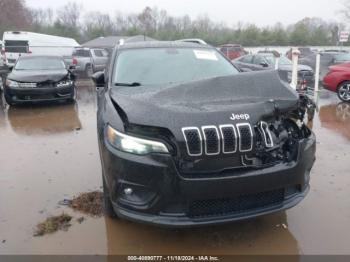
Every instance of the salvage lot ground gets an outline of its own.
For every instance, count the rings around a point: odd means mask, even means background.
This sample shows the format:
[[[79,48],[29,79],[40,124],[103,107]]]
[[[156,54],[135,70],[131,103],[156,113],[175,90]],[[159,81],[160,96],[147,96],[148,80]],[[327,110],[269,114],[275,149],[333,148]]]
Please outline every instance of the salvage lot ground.
[[[232,254],[350,254],[350,134],[350,109],[344,104],[340,104],[335,95],[325,91],[321,93],[319,114],[315,117],[313,128],[318,138],[317,160],[312,173],[312,189],[306,200],[296,207],[288,211],[251,220],[222,226],[180,230],[169,230],[104,218],[93,218],[58,205],[59,200],[75,197],[82,192],[101,190],[101,170],[96,138],[96,101],[94,88],[89,81],[80,81],[79,85],[78,102],[74,105],[34,106],[30,107],[8,108],[0,101],[0,254],[176,254],[213,254],[217,255]],[[64,212],[72,216],[72,225],[66,232],[62,231],[41,237],[33,237],[35,226],[50,216],[62,214]],[[77,222],[83,215],[86,220]]]

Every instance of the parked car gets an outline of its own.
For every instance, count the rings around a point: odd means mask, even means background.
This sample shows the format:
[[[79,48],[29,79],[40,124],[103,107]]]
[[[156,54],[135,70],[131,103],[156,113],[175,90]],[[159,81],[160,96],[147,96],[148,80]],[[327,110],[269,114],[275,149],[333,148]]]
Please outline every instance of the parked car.
[[[248,54],[241,45],[233,44],[226,44],[221,46],[220,45],[219,50],[230,60],[232,60],[245,55]]]
[[[350,54],[348,53],[336,52],[321,52],[320,55],[320,79],[322,80],[328,72],[330,66],[337,64],[348,63],[350,62]],[[312,54],[312,55],[302,58],[299,61],[300,64],[307,65],[314,69],[315,71],[316,63],[316,54]]]
[[[310,171],[315,159],[315,135],[301,120],[305,117],[305,108],[298,106],[298,95],[286,83],[281,81],[276,71],[242,73],[216,49],[209,46],[191,43],[171,42],[144,42],[126,44],[115,48],[106,71],[94,74],[93,79],[97,86],[98,105],[97,120],[100,155],[102,162],[105,211],[108,215],[146,223],[174,227],[180,227],[224,223],[264,215],[293,207],[305,197],[309,190]]]
[[[76,99],[76,95],[75,76],[70,69],[67,68],[62,57],[50,56],[25,56],[19,58],[12,71],[7,77],[4,89],[4,96],[7,104],[12,105],[33,102],[64,100],[72,102]]]
[[[71,58],[72,53],[75,47],[78,47],[79,45],[75,39],[62,37],[50,35],[19,31],[10,31],[8,32],[4,32],[3,37],[3,41],[6,58],[6,63],[8,67],[13,67],[19,57],[23,56],[34,55],[42,55],[61,56],[65,58]]]
[[[278,63],[277,67],[280,72],[281,77],[286,81],[291,82],[291,77],[293,68],[292,63],[289,59],[283,56],[277,59],[273,54],[269,53],[261,53],[259,54],[251,55],[247,55],[232,61],[234,65],[243,70],[247,68],[254,71],[267,70],[272,70],[276,69],[276,63]],[[304,65],[298,65],[298,74],[299,82],[303,84],[303,85],[312,86],[314,85],[314,73],[311,67]]]
[[[76,67],[75,72],[81,74],[85,74],[86,77],[91,77],[93,73],[99,71],[103,71],[105,68],[108,60],[109,54],[106,49],[95,48],[89,49],[91,48],[76,48],[73,53],[73,65]]]
[[[350,102],[350,63],[346,63],[346,64],[335,65],[330,67],[329,70],[328,74],[324,77],[323,82],[323,86],[327,89],[338,94],[338,97],[344,102]]]

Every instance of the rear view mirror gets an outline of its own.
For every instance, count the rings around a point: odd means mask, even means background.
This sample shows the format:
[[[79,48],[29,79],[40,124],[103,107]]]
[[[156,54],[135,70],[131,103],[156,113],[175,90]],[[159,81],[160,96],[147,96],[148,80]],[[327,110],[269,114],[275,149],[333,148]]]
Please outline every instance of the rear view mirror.
[[[92,75],[92,79],[98,89],[99,88],[104,87],[106,83],[105,82],[105,76],[104,72],[100,71],[101,72],[96,72],[96,73]]]

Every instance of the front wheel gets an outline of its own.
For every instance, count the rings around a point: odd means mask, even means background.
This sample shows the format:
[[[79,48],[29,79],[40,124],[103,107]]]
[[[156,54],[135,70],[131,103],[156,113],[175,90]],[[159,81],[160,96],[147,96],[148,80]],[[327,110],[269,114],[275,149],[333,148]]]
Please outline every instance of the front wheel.
[[[337,92],[339,99],[343,101],[344,102],[350,102],[350,81],[345,81],[347,82],[343,82],[338,88]]]
[[[8,105],[12,106],[16,103],[14,103],[11,96],[4,90],[4,96],[5,100]]]
[[[73,91],[70,98],[68,100],[69,103],[75,103],[75,102],[77,98],[77,89],[75,85],[73,88]]]

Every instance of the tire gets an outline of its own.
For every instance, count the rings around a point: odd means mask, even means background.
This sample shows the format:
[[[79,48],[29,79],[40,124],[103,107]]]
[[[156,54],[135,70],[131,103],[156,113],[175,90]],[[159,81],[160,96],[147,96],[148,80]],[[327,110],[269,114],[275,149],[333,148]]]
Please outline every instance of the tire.
[[[338,96],[341,101],[345,102],[350,103],[350,81],[346,81],[342,83],[341,83],[338,88],[337,91]]]
[[[94,72],[93,67],[92,65],[88,64],[87,66],[86,64],[85,71],[85,77],[87,78],[91,78]]]
[[[104,212],[106,215],[112,218],[117,218],[117,215],[114,210],[113,207],[110,197],[109,191],[105,181],[104,177],[102,177],[103,183],[103,196]]]
[[[72,93],[70,98],[67,100],[69,104],[70,103],[75,103],[77,98],[77,90],[76,86],[74,86],[73,93]]]
[[[4,97],[7,104],[11,106],[15,105],[15,104],[12,99],[11,96],[10,97],[4,89]]]

